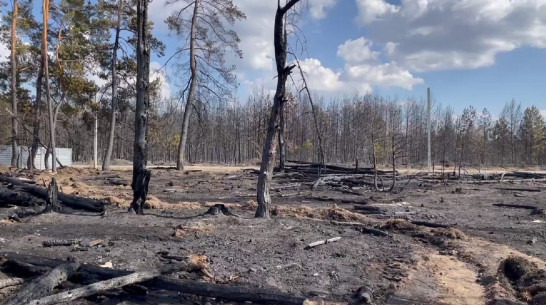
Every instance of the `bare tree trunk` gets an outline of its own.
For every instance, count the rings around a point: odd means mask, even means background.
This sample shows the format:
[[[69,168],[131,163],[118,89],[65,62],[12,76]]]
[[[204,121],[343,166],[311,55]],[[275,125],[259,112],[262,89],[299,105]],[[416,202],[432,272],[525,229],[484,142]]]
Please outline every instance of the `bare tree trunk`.
[[[392,153],[392,183],[390,189],[389,187],[389,192],[392,192],[394,189],[396,185],[396,152],[395,137],[393,134],[392,139],[391,145]],[[394,133],[394,121],[392,127]]]
[[[34,108],[34,117],[33,136],[33,140],[27,163],[27,167],[31,170],[36,168],[35,164],[35,160],[37,153],[39,145],[40,139],[39,141],[40,123],[41,108],[40,106],[41,102],[43,75],[44,66],[44,62],[42,61],[39,68],[36,84],[36,96]]]
[[[178,149],[177,164],[177,170],[184,170],[184,156],[188,134],[191,109],[195,99],[195,94],[197,83],[197,73],[195,55],[195,35],[197,18],[197,14],[199,6],[199,0],[195,0],[193,13],[191,26],[190,39],[190,63],[191,77],[189,90],[186,104],[184,113],[179,145]]]
[[[49,77],[49,73],[48,56],[47,36],[49,9],[49,0],[43,0],[43,23],[42,46],[42,58],[44,65],[44,72],[46,87],[46,100],[48,111],[49,125],[50,143],[52,159],[53,160],[51,168],[52,172],[56,172],[56,167],[55,134],[54,111],[50,95]]]
[[[133,163],[133,174],[131,186],[133,190],[133,201],[128,211],[133,211],[138,214],[143,214],[143,206],[146,200],[150,175],[150,171],[146,169],[147,163],[147,142],[146,138],[147,134],[149,101],[149,75],[150,53],[147,34],[148,0],[138,0],[137,5],[137,33],[138,37],[136,54],[137,52],[137,95],[135,117],[135,133]]]
[[[268,125],[266,138],[263,146],[261,166],[257,186],[257,197],[258,207],[254,217],[270,218],[270,207],[271,199],[269,191],[273,170],[275,157],[276,143],[276,128],[277,118],[281,108],[281,103],[283,102],[287,79],[295,65],[290,66],[286,66],[287,44],[284,33],[284,15],[300,0],[291,0],[283,7],[280,6],[280,0],[276,12],[274,30],[274,43],[277,74],[277,85]]]
[[[102,168],[103,171],[108,170],[111,162],[111,158],[113,150],[114,145],[116,122],[117,93],[118,81],[116,65],[117,65],[117,54],[119,47],[119,42],[121,27],[121,14],[123,6],[123,0],[119,0],[117,12],[116,34],[112,54],[111,72],[112,74],[112,88],[111,115],[110,130],[106,153],[103,161]]]
[[[378,185],[377,163],[375,144],[375,139],[373,133],[372,134],[372,158],[374,174],[374,187],[376,191],[380,191],[380,189]]]
[[[16,57],[17,35],[16,31],[17,27],[18,9],[18,5],[17,0],[13,0],[13,7],[11,25],[11,94],[12,110],[13,114],[12,119],[12,148],[11,167],[18,167],[19,153],[17,142],[18,132],[18,122],[16,117],[18,113],[17,106],[17,64]]]
[[[286,157],[286,152],[284,136],[285,122],[285,100],[282,101],[280,106],[279,121],[279,131],[278,135],[279,147],[279,170],[283,173],[285,169]]]

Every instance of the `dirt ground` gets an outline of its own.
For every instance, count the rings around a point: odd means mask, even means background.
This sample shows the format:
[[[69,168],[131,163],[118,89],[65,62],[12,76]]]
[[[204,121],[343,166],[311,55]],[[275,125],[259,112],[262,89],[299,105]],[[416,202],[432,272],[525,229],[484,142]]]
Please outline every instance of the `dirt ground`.
[[[271,220],[254,219],[256,174],[241,167],[198,166],[182,172],[166,168],[152,169],[147,214],[140,216],[126,213],[132,194],[129,184],[131,172],[123,170],[104,172],[83,168],[66,168],[59,171],[57,178],[63,192],[107,200],[109,204],[105,215],[44,214],[15,222],[7,220],[15,208],[0,208],[0,248],[0,253],[13,251],[50,258],[65,259],[70,256],[82,262],[129,270],[146,270],[179,264],[184,258],[201,257],[206,273],[177,273],[176,277],[226,284],[269,288],[302,296],[356,304],[546,304],[546,229],[543,211],[546,207],[546,183],[529,181],[521,183],[498,182],[487,184],[412,180],[396,193],[374,192],[369,186],[349,187],[322,186],[311,191],[315,176],[291,174],[276,174],[272,185],[273,215]],[[126,304],[143,303],[214,304],[223,301],[182,295],[163,300],[153,291],[146,298],[135,299],[120,294],[82,300],[76,303]],[[41,243],[54,239],[78,239],[93,246],[44,247]],[[515,279],[507,261],[520,258],[531,269]],[[201,215],[213,204],[225,204],[235,216]],[[358,225],[346,225],[347,221],[388,232],[388,237],[363,233]],[[32,175],[21,173],[43,185],[51,179],[51,174],[42,172]],[[307,249],[308,243],[340,236],[339,241]],[[537,206],[537,211],[495,206],[500,203]],[[359,214],[355,206],[375,207],[380,213],[367,215]],[[410,223],[420,221],[451,226],[447,228],[434,228]],[[536,191],[504,190],[500,188],[528,188]]]

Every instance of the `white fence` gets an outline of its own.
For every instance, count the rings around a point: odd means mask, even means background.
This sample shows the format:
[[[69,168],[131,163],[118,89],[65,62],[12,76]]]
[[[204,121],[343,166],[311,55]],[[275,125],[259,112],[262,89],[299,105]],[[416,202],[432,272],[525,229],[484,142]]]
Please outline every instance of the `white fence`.
[[[64,166],[68,166],[72,165],[72,148],[56,148],[56,153],[58,161]],[[11,165],[12,150],[10,146],[0,146],[0,164],[5,165]],[[29,154],[29,148],[20,146],[19,149],[19,158],[18,163],[20,168],[27,168],[27,162]],[[45,148],[40,147],[37,152],[35,159],[35,165],[37,169],[45,169]],[[48,160],[49,168],[51,168],[52,160],[51,155]],[[59,163],[56,164],[59,166]]]

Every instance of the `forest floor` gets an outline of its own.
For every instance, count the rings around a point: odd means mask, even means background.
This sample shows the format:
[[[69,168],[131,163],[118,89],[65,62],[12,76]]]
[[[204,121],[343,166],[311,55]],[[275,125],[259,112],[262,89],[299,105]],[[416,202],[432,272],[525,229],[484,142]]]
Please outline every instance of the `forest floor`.
[[[105,172],[84,168],[62,168],[56,176],[62,192],[106,200],[109,204],[105,215],[97,216],[49,213],[23,219],[20,223],[7,220],[14,208],[0,208],[0,252],[16,252],[57,259],[72,257],[83,263],[102,265],[125,270],[145,270],[179,264],[183,257],[200,257],[206,273],[179,273],[177,277],[223,284],[270,288],[300,296],[357,304],[546,304],[546,232],[544,210],[546,206],[546,183],[533,181],[518,183],[500,182],[484,184],[477,181],[471,183],[411,180],[400,184],[396,193],[375,192],[369,186],[349,187],[320,186],[315,190],[310,189],[316,177],[294,174],[275,174],[272,186],[273,215],[271,220],[254,219],[256,173],[240,167],[199,166],[180,171],[165,168],[153,169],[146,215],[138,216],[125,212],[132,198],[129,171],[119,169]],[[164,296],[151,291],[147,297],[135,297],[123,292],[77,301],[72,304],[143,304],[222,304],[221,300],[184,295]],[[43,247],[42,242],[54,239],[80,239],[93,246]],[[225,204],[235,216],[202,214],[214,204]],[[41,172],[32,174],[22,173],[44,187],[51,178],[51,173]],[[369,235],[347,221],[388,232],[388,236]],[[309,243],[341,236],[338,241],[307,249]],[[536,206],[537,210],[501,207],[492,204],[512,204]],[[373,214],[364,215],[358,212],[362,206],[375,208]],[[0,289],[0,300],[11,291]],[[430,228],[431,224],[441,224],[440,228]]]

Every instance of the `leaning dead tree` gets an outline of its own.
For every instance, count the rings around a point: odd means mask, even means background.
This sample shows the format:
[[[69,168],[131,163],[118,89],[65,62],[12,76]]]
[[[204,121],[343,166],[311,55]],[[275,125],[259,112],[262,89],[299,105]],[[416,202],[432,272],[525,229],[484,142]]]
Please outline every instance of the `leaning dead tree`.
[[[275,158],[276,148],[277,119],[285,96],[286,86],[286,81],[295,65],[286,66],[287,50],[287,41],[284,29],[284,15],[300,0],[291,0],[282,7],[279,0],[275,18],[274,29],[274,44],[277,75],[277,85],[269,120],[266,139],[264,143],[260,171],[257,186],[257,197],[258,207],[254,217],[270,218],[270,208],[271,198],[269,193]]]
[[[137,93],[135,117],[135,134],[133,164],[133,174],[131,186],[133,190],[133,200],[129,208],[129,212],[134,212],[137,214],[143,214],[143,207],[145,203],[147,195],[149,182],[151,173],[147,168],[147,150],[148,146],[146,137],[148,125],[148,113],[150,97],[149,94],[149,80],[150,52],[147,29],[148,9],[148,0],[138,0],[137,5],[137,47],[136,51],[137,55]]]

